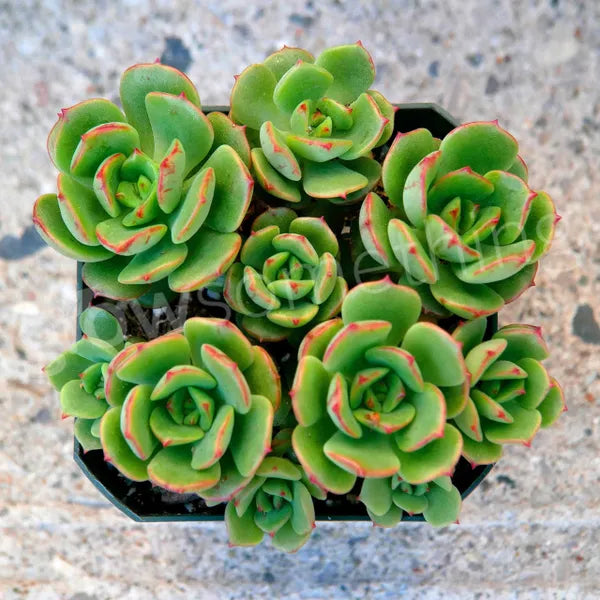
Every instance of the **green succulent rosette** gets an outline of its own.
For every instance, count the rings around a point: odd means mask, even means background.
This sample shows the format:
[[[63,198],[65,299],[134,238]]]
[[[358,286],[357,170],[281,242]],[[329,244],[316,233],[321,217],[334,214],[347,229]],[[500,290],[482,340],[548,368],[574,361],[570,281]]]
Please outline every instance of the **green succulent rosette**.
[[[125,71],[121,80],[120,95],[124,113],[113,103],[104,99],[91,99],[62,110],[48,138],[48,150],[51,160],[58,170],[58,194],[44,194],[34,203],[33,220],[37,230],[46,242],[61,253],[84,263],[83,278],[87,285],[98,294],[115,299],[133,299],[146,293],[158,282],[166,283],[175,293],[199,289],[219,277],[236,258],[242,240],[236,231],[247,211],[253,191],[249,146],[243,130],[221,113],[203,114],[197,90],[185,75],[172,67],[156,63],[136,65]]]
[[[463,439],[463,455],[473,466],[497,462],[501,458],[503,445],[509,443],[521,443],[528,446],[540,428],[552,425],[566,408],[562,390],[556,379],[550,376],[541,361],[548,357],[548,350],[539,327],[523,324],[513,324],[500,328],[489,341],[484,341],[485,319],[477,319],[460,325],[452,335],[462,346],[469,377],[462,394],[455,396],[456,403],[448,410],[448,417],[461,432]]]
[[[267,193],[289,202],[299,202],[306,197],[349,203],[363,198],[381,177],[381,167],[370,155],[372,149],[385,143],[393,131],[394,108],[380,93],[369,89],[375,78],[375,69],[370,55],[360,43],[327,48],[316,59],[306,50],[286,47],[268,57],[263,63],[250,65],[237,77],[231,96],[231,116],[234,121],[248,126],[248,135],[255,145],[252,151],[253,169],[256,180]]]
[[[467,319],[493,314],[532,285],[540,258],[549,251],[558,218],[551,198],[543,191],[535,192],[527,185],[527,168],[518,153],[517,141],[495,121],[469,123],[455,128],[440,143],[426,128],[398,134],[383,162],[382,181],[388,203],[372,192],[361,206],[359,222],[360,236],[366,252],[380,265],[403,274],[401,282],[418,290],[428,311],[443,316],[453,313]]]
[[[252,345],[239,329],[227,320],[197,317],[186,320],[182,331],[175,331],[148,342],[136,344],[126,348],[112,360],[105,386],[106,398],[113,407],[103,415],[100,427],[100,436],[105,456],[123,475],[134,481],[148,480],[172,492],[202,492],[225,482],[234,489],[241,488],[252,478],[271,446],[273,415],[281,400],[280,379],[272,359],[262,347]]]
[[[366,506],[369,516],[375,525],[386,528],[392,527],[398,524],[403,518],[404,513],[409,515],[422,514],[424,519],[431,525],[435,527],[442,527],[458,522],[462,502],[461,495],[449,476],[441,476],[429,482],[416,485],[412,485],[404,481],[398,473],[391,477],[383,478],[371,478],[365,479],[361,487],[360,500]]]
[[[78,319],[83,336],[80,340],[43,368],[50,382],[60,394],[60,402],[63,418],[75,417],[75,435],[85,452],[101,448],[100,437],[100,421],[111,405],[105,394],[105,382],[112,359],[128,344],[118,321],[112,314],[100,308],[90,307],[83,311]]]
[[[329,319],[339,313],[347,288],[345,280],[340,276],[337,261],[339,250],[337,238],[323,218],[309,217],[299,217],[293,210],[285,208],[268,209],[254,221],[250,235],[241,248],[240,262],[235,262],[227,272],[224,283],[223,294],[226,301],[240,316],[240,325],[249,334],[262,341],[279,341],[288,337],[292,332]]]
[[[463,388],[467,372],[459,343],[437,325],[417,321],[421,311],[421,301],[415,290],[384,280],[361,284],[352,289],[343,301],[341,318],[320,323],[306,335],[299,349],[298,364],[291,392],[294,413],[299,425],[293,430],[292,441],[295,454],[313,483],[326,490],[338,494],[347,493],[354,485],[357,478],[386,478],[398,473],[407,483],[417,485],[444,475],[451,475],[462,451],[462,438],[458,429],[446,422],[447,404]]]
[[[261,542],[265,533],[271,536],[274,547],[287,552],[294,552],[304,545],[309,538],[315,525],[315,514],[313,498],[324,499],[327,494],[309,482],[301,467],[294,461],[286,457],[269,455],[264,459],[252,480],[228,501],[225,511],[225,520],[231,545],[242,546],[254,546]]]

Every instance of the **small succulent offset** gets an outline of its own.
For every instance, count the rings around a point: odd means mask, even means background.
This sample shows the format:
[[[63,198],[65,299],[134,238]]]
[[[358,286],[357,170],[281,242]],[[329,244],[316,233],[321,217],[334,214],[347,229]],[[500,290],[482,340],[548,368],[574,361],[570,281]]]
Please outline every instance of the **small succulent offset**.
[[[126,342],[122,329],[117,319],[110,313],[100,308],[91,307],[80,313],[79,322],[83,337],[70,348],[44,367],[44,371],[50,382],[60,394],[60,403],[63,417],[75,417],[75,435],[85,452],[101,448],[100,435],[100,421],[111,405],[111,399],[106,397],[105,384],[110,368],[109,363],[130,342]]]
[[[382,527],[392,527],[402,521],[404,511],[410,516],[421,513],[426,521],[434,527],[441,527],[457,522],[462,502],[461,495],[449,476],[441,476],[430,482],[413,485],[407,483],[397,474],[387,478],[369,478],[364,480],[361,488],[360,499],[367,508],[367,512],[375,525]]]
[[[312,496],[323,499],[325,494],[307,481],[301,467],[288,458],[277,456],[266,456],[252,480],[228,502],[225,511],[225,520],[232,545],[249,546],[259,544],[266,532],[271,536],[273,545],[279,549],[289,552],[294,552],[307,542],[315,525],[315,513]]]
[[[380,180],[381,166],[369,155],[372,149],[385,143],[392,134],[394,108],[380,93],[369,89],[374,80],[375,70],[371,57],[362,44],[358,43],[325,49],[316,59],[306,50],[286,47],[271,55],[262,63],[249,66],[237,77],[231,96],[231,116],[234,121],[247,126],[249,138],[256,142],[252,155],[254,175],[261,187],[271,195],[289,202],[300,202],[305,196],[345,203],[360,200]]]
[[[347,289],[346,281],[338,275],[337,259],[339,247],[336,237],[323,218],[309,217],[299,217],[293,210],[285,208],[273,208],[257,217],[252,226],[251,234],[241,247],[240,262],[235,262],[226,274],[223,292],[225,300],[240,316],[240,324],[244,330],[261,341],[279,341],[288,337],[291,331],[329,319],[338,314]]]
[[[279,376],[271,358],[263,348],[252,345],[237,327],[227,320],[197,317],[186,320],[182,331],[175,331],[148,342],[131,345],[113,359],[105,386],[107,400],[113,407],[101,419],[100,436],[105,458],[127,477],[135,481],[149,480],[173,492],[200,492],[218,485],[221,480],[227,480],[227,485],[242,487],[255,473],[264,457],[270,450],[274,412],[281,400]]]
[[[418,290],[428,311],[443,316],[453,313],[468,319],[495,313],[506,303],[512,301],[533,283],[539,259],[549,250],[558,218],[551,198],[543,191],[533,192],[527,184],[527,168],[518,153],[517,141],[494,121],[469,123],[456,128],[440,142],[427,129],[418,129],[405,134],[398,134],[384,160],[382,171],[382,182],[389,206],[374,192],[365,199],[360,212],[360,234],[366,251],[378,263],[392,270],[403,272],[402,282]]]
[[[342,317],[318,325],[308,333],[299,349],[297,370],[291,393],[294,413],[299,424],[293,432],[292,440],[295,453],[312,482],[331,493],[344,494],[352,489],[357,477],[381,479],[398,474],[410,485],[426,483],[438,477],[451,475],[462,451],[462,438],[457,428],[446,422],[447,403],[463,388],[467,373],[460,345],[446,332],[435,324],[417,321],[421,311],[421,302],[415,290],[384,280],[361,284],[349,291],[342,305]]]
[[[540,361],[548,357],[548,350],[539,327],[522,324],[512,324],[501,328],[487,341],[483,341],[486,324],[482,318],[461,324],[453,333],[453,338],[462,344],[466,367],[469,373],[468,383],[462,396],[456,396],[457,400],[448,415],[463,435],[463,455],[473,465],[496,463],[502,455],[502,445],[506,443],[521,443],[529,446],[540,427],[549,427],[566,408],[562,390],[556,379],[550,376]]]
[[[120,93],[124,113],[109,100],[91,99],[62,110],[48,138],[48,153],[58,171],[58,195],[48,194],[38,198],[33,211],[33,223],[47,243],[60,252],[85,263],[82,278],[98,295],[118,299],[135,299],[151,290],[151,284],[165,280],[173,291],[182,292],[201,288],[220,276],[234,260],[242,242],[237,231],[252,199],[253,181],[249,171],[250,153],[244,131],[221,113],[203,114],[197,90],[184,74],[171,67],[156,63],[133,66],[122,75]]]

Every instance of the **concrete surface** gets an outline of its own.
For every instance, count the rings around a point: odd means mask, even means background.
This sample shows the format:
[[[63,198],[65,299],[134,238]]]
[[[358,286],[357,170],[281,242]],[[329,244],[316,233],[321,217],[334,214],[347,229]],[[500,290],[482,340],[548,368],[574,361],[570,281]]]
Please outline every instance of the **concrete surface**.
[[[12,0],[0,2],[1,163],[3,183],[0,231],[0,599],[69,600],[223,598],[418,598],[429,599],[600,598],[599,434],[600,430],[600,301],[600,5],[597,1],[535,0],[373,1],[335,0],[282,2],[124,0],[120,1]],[[31,206],[37,194],[54,189],[54,175],[43,144],[58,109],[95,94],[115,99],[119,73],[131,63],[162,58],[188,70],[206,104],[226,102],[233,75],[286,42],[314,50],[360,38],[372,53],[378,68],[377,86],[393,101],[433,100],[464,120],[497,118],[519,138],[534,187],[544,187],[554,198],[563,217],[552,253],[543,262],[536,287],[501,315],[503,324],[515,319],[541,324],[554,353],[548,366],[564,386],[569,409],[557,426],[538,435],[531,449],[511,448],[482,487],[465,503],[460,525],[437,531],[416,523],[387,532],[364,524],[321,525],[307,546],[294,556],[283,556],[266,545],[252,550],[228,549],[222,524],[136,525],[115,511],[80,474],[71,459],[71,422],[60,422],[56,395],[50,390],[39,368],[73,341],[74,263],[41,246],[29,228]]]

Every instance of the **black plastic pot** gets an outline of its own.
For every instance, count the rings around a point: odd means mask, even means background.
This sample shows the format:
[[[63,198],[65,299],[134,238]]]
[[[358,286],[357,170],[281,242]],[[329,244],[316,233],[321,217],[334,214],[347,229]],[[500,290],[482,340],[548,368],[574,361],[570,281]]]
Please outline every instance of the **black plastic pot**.
[[[180,521],[223,521],[224,505],[211,508],[206,507],[201,499],[192,494],[178,495],[154,487],[150,482],[136,483],[125,478],[111,465],[105,461],[101,449],[85,453],[76,439],[74,449],[74,459],[86,476],[104,496],[122,512],[134,520],[143,522]],[[460,123],[443,109],[432,103],[399,104],[395,115],[395,132],[406,132],[421,127],[429,129],[435,137],[442,138]],[[333,497],[325,501],[315,501],[317,519],[323,521],[370,521],[364,505],[350,497]],[[490,471],[494,465],[479,466],[474,468],[461,456],[452,479],[464,499],[477,487]],[[77,268],[78,315],[94,300],[93,294],[81,279],[81,262]],[[497,330],[497,315],[488,318],[487,339]],[[216,111],[228,113],[228,107],[205,107],[205,112]],[[403,521],[424,521],[421,515],[409,516],[405,513]],[[77,339],[82,334],[77,325]]]

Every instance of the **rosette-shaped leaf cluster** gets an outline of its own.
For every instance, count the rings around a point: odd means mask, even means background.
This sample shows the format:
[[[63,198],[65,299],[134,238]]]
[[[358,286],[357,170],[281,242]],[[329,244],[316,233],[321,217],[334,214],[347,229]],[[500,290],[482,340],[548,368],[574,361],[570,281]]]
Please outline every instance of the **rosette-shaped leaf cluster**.
[[[440,142],[427,129],[418,129],[406,134],[398,134],[384,161],[382,179],[389,206],[378,195],[370,194],[361,207],[360,232],[363,244],[372,258],[385,267],[406,272],[401,281],[415,287],[422,296],[426,309],[441,315],[451,312],[468,319],[495,313],[533,283],[538,260],[549,250],[557,218],[553,202],[546,192],[533,192],[527,184],[527,170],[518,153],[517,141],[495,122],[476,122],[457,127]]]
[[[264,457],[270,450],[274,412],[281,400],[279,376],[270,355],[262,347],[253,346],[236,326],[226,320],[198,317],[187,320],[182,331],[176,331],[150,341],[125,348],[111,363],[105,387],[107,399],[115,406],[104,415],[99,429],[106,460],[111,462],[127,477],[135,481],[151,480],[155,484],[174,492],[200,492],[226,481],[228,486],[243,485],[254,475]]]
[[[106,396],[104,386],[110,362],[124,347],[125,341],[122,329],[117,319],[107,311],[96,307],[91,307],[80,313],[79,322],[83,337],[70,348],[45,367],[44,371],[53,386],[60,394],[60,403],[63,417],[75,417],[75,435],[85,452],[101,448],[99,431],[101,419],[111,405]]]
[[[291,393],[294,413],[299,424],[294,430],[292,440],[295,453],[312,482],[324,489],[339,494],[347,493],[353,486],[357,477],[384,478],[399,474],[406,483],[417,485],[444,475],[451,475],[462,451],[462,438],[455,426],[446,423],[446,405],[463,387],[467,374],[459,343],[437,325],[417,321],[421,311],[421,302],[417,293],[409,287],[394,285],[388,277],[380,281],[357,285],[348,293],[342,306],[342,317],[319,324],[306,335],[299,349],[299,361]]]
[[[234,260],[242,242],[236,231],[247,211],[253,190],[253,180],[248,169],[250,162],[249,148],[243,129],[218,112],[204,116],[196,89],[184,74],[170,67],[156,63],[132,66],[121,78],[120,95],[124,113],[109,100],[92,99],[62,110],[48,138],[48,153],[58,170],[58,195],[48,194],[37,199],[33,213],[33,220],[38,231],[48,244],[67,256],[84,262],[83,277],[89,287],[103,296],[120,299],[136,298],[149,291],[153,283],[165,280],[173,291],[180,292],[198,289],[220,276]]]
[[[469,377],[463,393],[455,397],[456,401],[448,415],[463,435],[463,455],[474,465],[494,463],[500,459],[502,452],[502,445],[508,443],[522,443],[528,446],[539,429],[551,425],[566,408],[562,390],[556,379],[550,376],[540,361],[548,357],[548,350],[539,327],[522,324],[512,324],[501,328],[487,341],[482,341],[485,329],[485,320],[479,319],[461,324],[453,333],[453,337],[462,344]]]
[[[260,543],[266,533],[270,535],[274,546],[287,552],[294,552],[306,543],[315,525],[315,514],[311,491],[318,499],[324,499],[324,493],[307,481],[301,467],[288,458],[277,456],[266,456],[252,480],[228,502],[225,512],[225,518],[231,545],[250,546]]]
[[[374,79],[375,69],[370,56],[361,43],[328,48],[316,58],[303,49],[286,47],[270,56],[262,63],[249,66],[237,78],[231,97],[231,115],[234,121],[247,125],[249,138],[257,142],[252,154],[254,174],[261,187],[273,196],[289,202],[299,202],[305,196],[341,202],[350,202],[361,199],[380,180],[381,166],[370,157],[371,150],[387,141],[393,130],[393,107],[380,93],[369,89]]]
[[[458,489],[453,485],[450,476],[441,476],[430,482],[413,485],[406,483],[397,473],[393,477],[373,479],[364,479],[360,494],[360,499],[367,508],[367,512],[375,525],[383,527],[393,527],[401,521],[405,511],[409,516],[417,514],[422,514],[425,520],[433,526],[440,527],[457,522],[462,502]]]
[[[338,266],[336,260],[339,250],[338,240],[323,218],[309,217],[299,217],[290,208],[268,209],[253,222],[251,234],[242,246],[239,262],[234,263],[226,274],[223,293],[228,304],[241,316],[240,321],[243,330],[262,341],[278,341],[287,337],[293,330],[305,327],[310,324],[324,321],[338,314],[347,289],[346,281],[338,275]]]

